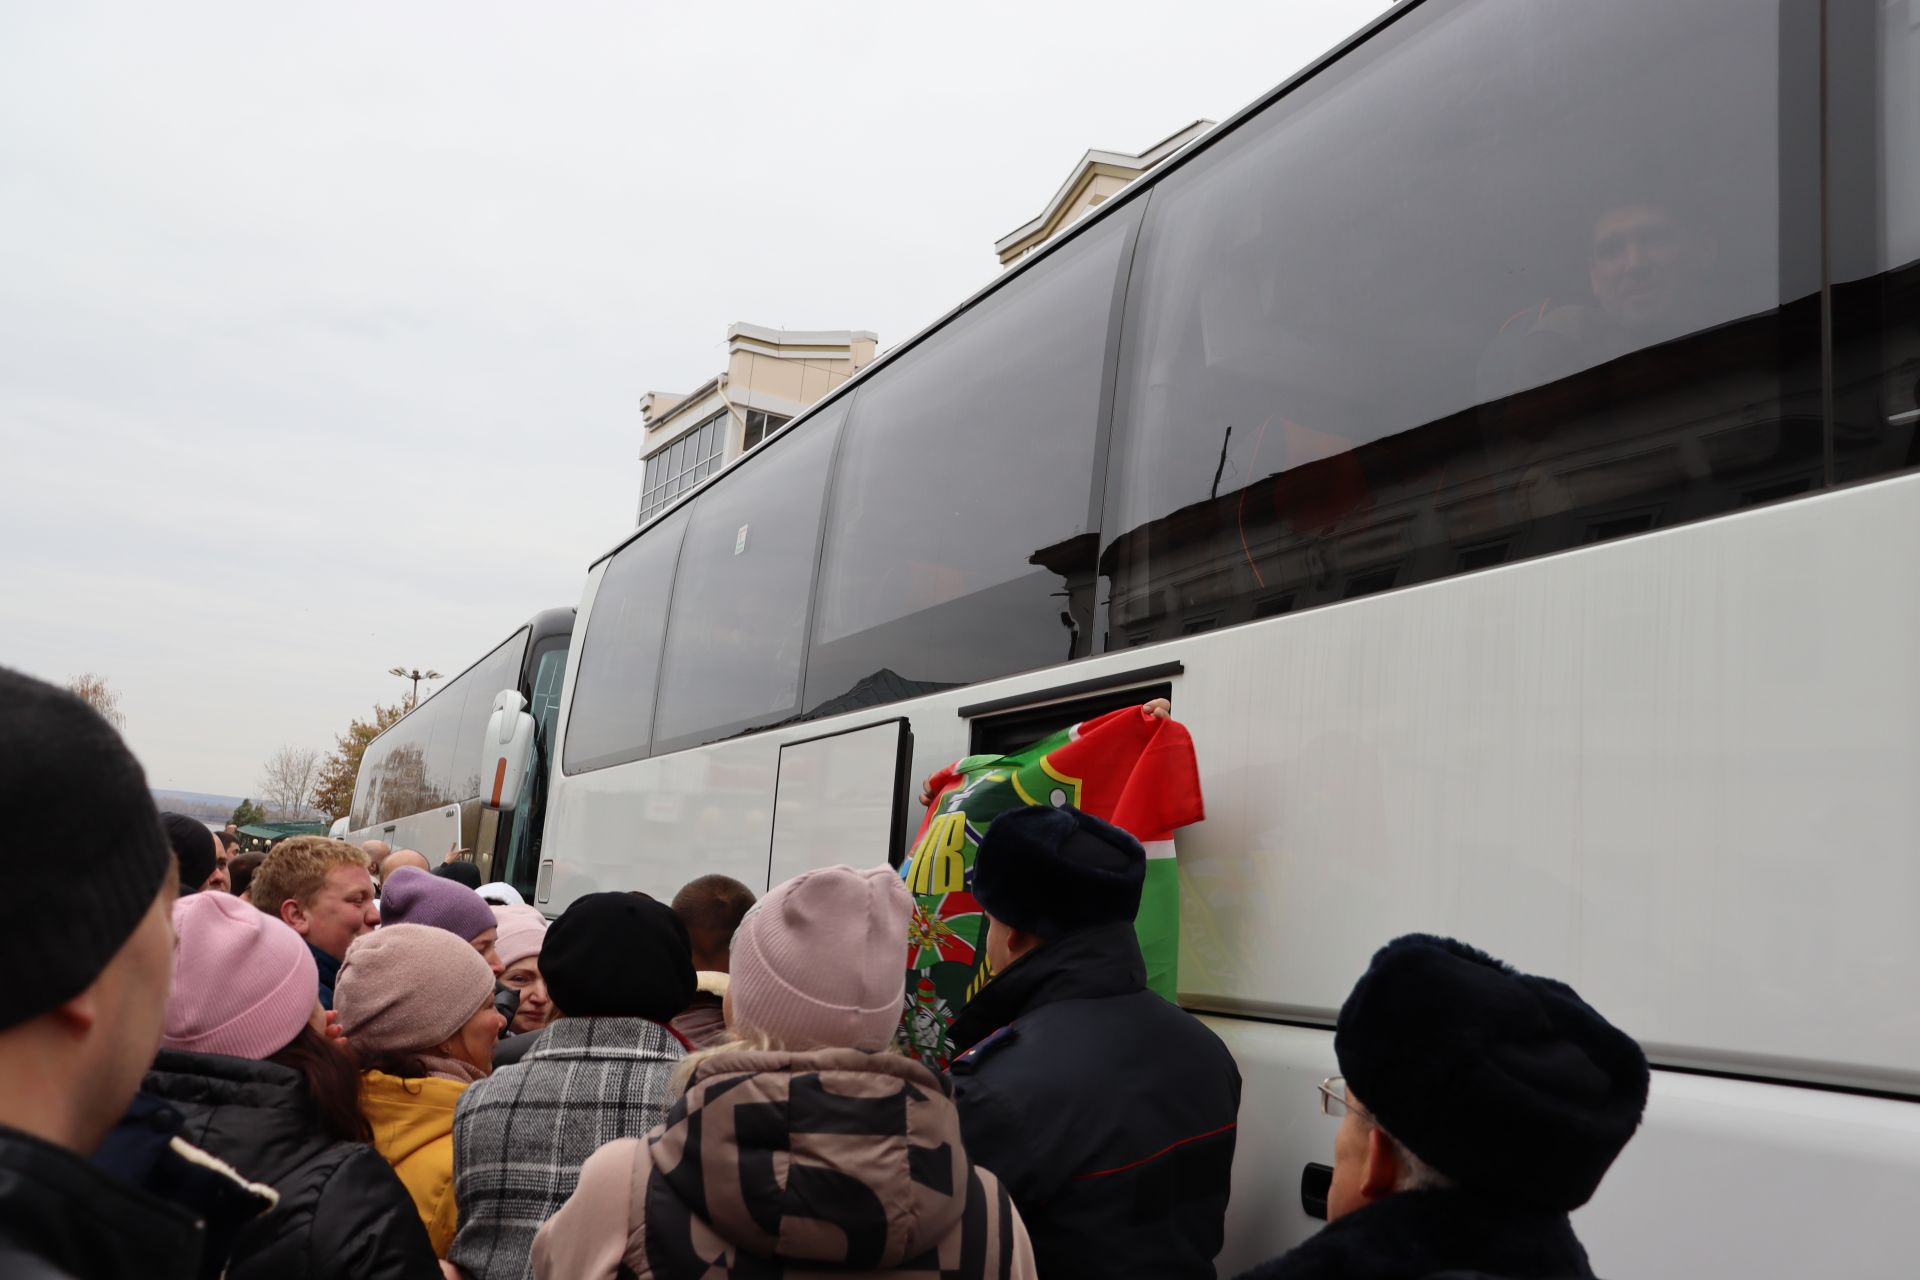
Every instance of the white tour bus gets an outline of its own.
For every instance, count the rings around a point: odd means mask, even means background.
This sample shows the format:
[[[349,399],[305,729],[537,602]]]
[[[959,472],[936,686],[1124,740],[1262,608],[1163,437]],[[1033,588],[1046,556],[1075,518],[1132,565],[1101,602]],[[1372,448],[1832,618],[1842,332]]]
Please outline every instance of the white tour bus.
[[[1318,1114],[1314,1083],[1334,1071],[1332,1017],[1375,947],[1410,929],[1457,935],[1526,969],[1563,978],[1641,1041],[1658,1068],[1645,1126],[1576,1223],[1604,1275],[1911,1277],[1920,1191],[1920,514],[1920,4],[1913,0],[1435,0],[1406,4],[1122,193],[754,452],[683,497],[590,568],[560,712],[537,900],[551,914],[589,890],[641,888],[663,897],[706,871],[765,887],[817,862],[900,859],[920,777],[971,750],[1015,745],[1104,709],[1165,693],[1198,744],[1208,818],[1178,835],[1184,890],[1181,998],[1228,1042],[1246,1079],[1223,1276],[1314,1232],[1336,1122]]]
[[[455,846],[469,848],[485,879],[505,879],[530,894],[539,857],[547,770],[539,766],[553,737],[576,610],[569,607],[544,610],[372,741],[363,754],[344,840],[381,839],[394,848],[414,847],[436,864]],[[491,805],[495,774],[485,736],[497,699],[504,693],[517,693],[530,724],[532,749],[520,758],[529,775],[504,790],[514,798],[504,806]]]

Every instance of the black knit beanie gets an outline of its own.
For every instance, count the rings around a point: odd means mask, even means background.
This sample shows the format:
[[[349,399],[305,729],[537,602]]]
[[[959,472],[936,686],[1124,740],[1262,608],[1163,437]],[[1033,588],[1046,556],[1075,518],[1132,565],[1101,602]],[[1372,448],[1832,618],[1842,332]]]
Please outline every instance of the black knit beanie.
[[[585,896],[572,903],[547,931],[540,951],[540,969],[554,1007],[567,1017],[637,1017],[665,1023],[689,1007],[697,988],[686,929],[669,907],[642,893],[604,892]]]
[[[1417,934],[1400,937],[1379,950],[1339,1013],[1334,1051],[1356,1102],[1415,1155],[1462,1186],[1557,1212],[1569,1212],[1586,1202],[1639,1124],[1648,1094],[1649,1069],[1641,1048],[1561,982],[1522,973],[1457,940]]]
[[[0,967],[34,975],[34,981],[0,984],[0,1031],[45,1013],[89,987],[134,931],[175,866],[142,770],[116,732],[76,696],[11,670],[0,667],[0,807],[11,815],[0,844],[13,900],[31,905],[0,932]]]
[[[214,835],[203,822],[175,813],[162,811],[159,818],[179,867],[180,890],[183,894],[195,892],[214,871],[216,864]]]
[[[477,891],[483,882],[478,866],[470,862],[445,862],[433,869],[432,875],[442,878],[449,879],[470,889]]]

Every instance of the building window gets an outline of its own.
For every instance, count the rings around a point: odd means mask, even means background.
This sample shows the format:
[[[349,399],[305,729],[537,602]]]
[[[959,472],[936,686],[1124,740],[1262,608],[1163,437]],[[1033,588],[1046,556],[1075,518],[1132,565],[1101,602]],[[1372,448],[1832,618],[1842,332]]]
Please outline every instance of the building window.
[[[728,413],[724,410],[704,420],[646,458],[643,476],[643,489],[638,520],[642,524],[679,494],[691,488],[720,467],[724,452]]]
[[[757,410],[747,410],[745,417],[745,427],[743,451],[752,449],[763,440],[773,435],[791,420],[790,417],[771,414]]]

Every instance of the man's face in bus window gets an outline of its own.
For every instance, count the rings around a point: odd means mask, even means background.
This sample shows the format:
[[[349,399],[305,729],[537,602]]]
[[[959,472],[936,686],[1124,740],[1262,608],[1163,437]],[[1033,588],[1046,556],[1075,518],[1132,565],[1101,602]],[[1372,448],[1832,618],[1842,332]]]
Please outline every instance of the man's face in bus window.
[[[1609,318],[1625,329],[1636,330],[1656,325],[1676,309],[1701,265],[1702,245],[1663,210],[1648,204],[1627,204],[1605,210],[1594,222],[1590,280],[1596,302]]]
[[[379,921],[375,906],[372,882],[365,866],[337,865],[330,870],[325,886],[303,910],[296,910],[288,921],[315,947],[336,959],[343,959],[349,945],[357,937],[375,928]]]

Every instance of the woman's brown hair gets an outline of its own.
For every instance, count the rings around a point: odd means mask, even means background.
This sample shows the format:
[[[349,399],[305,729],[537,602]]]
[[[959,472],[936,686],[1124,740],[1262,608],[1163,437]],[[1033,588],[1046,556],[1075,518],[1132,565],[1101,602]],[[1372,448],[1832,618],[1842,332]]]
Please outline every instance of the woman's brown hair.
[[[306,1086],[307,1096],[322,1133],[334,1140],[371,1144],[372,1130],[359,1105],[360,1077],[353,1057],[310,1026],[304,1026],[293,1040],[266,1060],[299,1072]]]

